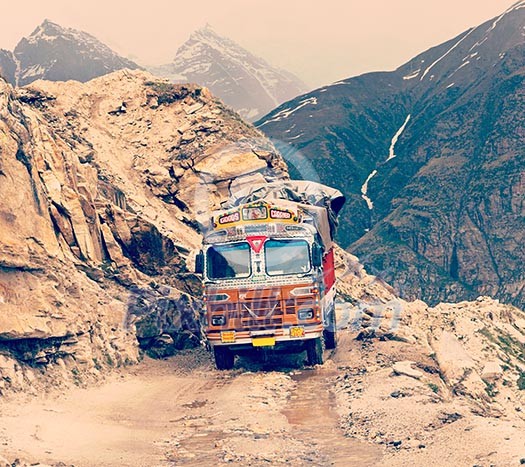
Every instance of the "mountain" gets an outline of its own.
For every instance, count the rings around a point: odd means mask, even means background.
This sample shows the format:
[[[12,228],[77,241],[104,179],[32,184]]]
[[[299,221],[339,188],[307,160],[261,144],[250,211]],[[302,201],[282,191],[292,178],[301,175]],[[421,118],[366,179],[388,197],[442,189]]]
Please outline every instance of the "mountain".
[[[17,66],[15,58],[12,52],[4,49],[0,49],[0,76],[2,77],[13,86],[16,85],[16,80]]]
[[[4,69],[9,67],[9,72],[4,72],[10,84],[18,83],[21,87],[38,79],[57,81],[75,80],[83,82],[123,68],[134,69],[140,68],[137,64],[117,54],[90,34],[70,28],[65,28],[46,19],[42,24],[37,27],[29,37],[21,39],[14,50],[15,70],[13,74],[12,65],[7,54],[7,65],[4,65],[4,55],[0,53],[0,66]]]
[[[457,300],[488,294],[522,307],[525,303],[524,195],[525,151],[525,36],[525,1],[520,1],[497,17],[421,54],[394,71],[371,73],[337,82],[285,103],[255,124],[273,140],[290,163],[292,176],[318,176],[322,182],[338,187],[347,195],[348,202],[343,213],[339,241],[374,271],[379,272],[407,298],[421,297],[433,304],[443,300]]]
[[[286,71],[272,67],[263,59],[254,55],[231,40],[219,35],[209,25],[194,32],[186,43],[179,48],[172,63],[150,70],[157,75],[169,78],[174,83],[194,82],[207,87],[227,104],[234,108],[242,116],[252,122],[283,102],[305,92],[308,88],[297,77]]]

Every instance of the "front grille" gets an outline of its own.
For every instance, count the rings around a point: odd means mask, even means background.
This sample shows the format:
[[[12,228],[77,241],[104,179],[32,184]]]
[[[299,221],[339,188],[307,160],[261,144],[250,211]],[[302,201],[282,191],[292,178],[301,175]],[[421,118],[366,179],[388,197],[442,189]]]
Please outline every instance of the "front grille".
[[[277,299],[256,299],[252,300],[244,300],[239,303],[239,311],[242,327],[259,328],[271,326],[278,326],[282,325],[283,320],[282,316],[283,312],[281,300]]]
[[[313,307],[314,305],[314,299],[310,297],[306,297],[302,298],[289,299],[284,301],[285,305],[285,312],[288,314],[295,314],[299,307],[304,307],[308,306]]]
[[[315,301],[313,296],[298,297],[287,299],[281,299],[281,289],[271,289],[253,290],[239,289],[239,296],[240,300],[237,302],[214,302],[208,303],[208,311],[213,314],[225,314],[227,318],[227,326],[238,331],[248,330],[258,330],[279,328],[283,325],[284,315],[296,315],[298,308],[310,307],[314,308]]]
[[[231,314],[229,313],[234,313],[237,309],[237,303],[226,302],[224,303],[210,304],[209,307],[209,311],[213,313],[228,313],[229,316]]]

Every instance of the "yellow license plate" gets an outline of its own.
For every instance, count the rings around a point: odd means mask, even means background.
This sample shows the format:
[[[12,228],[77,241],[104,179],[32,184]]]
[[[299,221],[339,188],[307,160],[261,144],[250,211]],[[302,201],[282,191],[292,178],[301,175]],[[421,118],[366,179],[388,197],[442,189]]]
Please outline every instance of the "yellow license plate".
[[[294,337],[296,338],[305,336],[305,332],[303,327],[291,327],[290,330],[290,337]]]
[[[231,343],[235,342],[235,331],[224,331],[222,332],[221,333],[221,342],[224,343]]]
[[[256,347],[275,346],[275,337],[259,337],[257,338],[253,338],[252,341],[253,346]]]

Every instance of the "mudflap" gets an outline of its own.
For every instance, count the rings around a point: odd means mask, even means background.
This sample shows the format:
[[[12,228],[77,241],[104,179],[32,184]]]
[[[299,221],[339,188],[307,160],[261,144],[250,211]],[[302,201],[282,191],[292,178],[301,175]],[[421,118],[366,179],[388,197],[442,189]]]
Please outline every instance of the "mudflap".
[[[324,337],[319,337],[314,339],[310,339],[306,341],[307,360],[307,364],[311,366],[318,365],[323,365]]]

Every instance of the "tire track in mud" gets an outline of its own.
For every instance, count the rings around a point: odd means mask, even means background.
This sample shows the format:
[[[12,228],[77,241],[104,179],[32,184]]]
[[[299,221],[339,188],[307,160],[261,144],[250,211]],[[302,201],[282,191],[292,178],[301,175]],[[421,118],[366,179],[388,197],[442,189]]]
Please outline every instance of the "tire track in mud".
[[[289,463],[293,465],[332,465],[365,467],[375,465],[382,456],[382,451],[372,444],[345,437],[339,423],[336,398],[333,392],[337,371],[331,359],[325,365],[315,368],[304,368],[301,359],[269,357],[262,362],[244,358],[233,372],[221,372],[218,377],[229,379],[228,384],[218,391],[214,389],[208,393],[206,402],[196,400],[194,404],[197,409],[192,417],[186,419],[187,429],[177,441],[177,450],[171,458],[175,465],[214,465],[232,462],[236,465],[269,465]],[[209,397],[215,399],[210,403]]]
[[[366,467],[375,465],[381,457],[381,451],[376,447],[365,442],[345,437],[340,427],[335,395],[332,390],[335,384],[335,378],[337,371],[328,362],[328,368],[305,369],[294,374],[292,378],[296,383],[296,387],[291,393],[289,401],[283,412],[287,418],[289,424],[293,427],[292,432],[296,436],[311,443],[318,448],[323,465]]]

